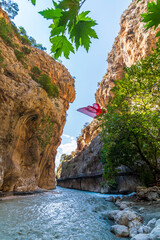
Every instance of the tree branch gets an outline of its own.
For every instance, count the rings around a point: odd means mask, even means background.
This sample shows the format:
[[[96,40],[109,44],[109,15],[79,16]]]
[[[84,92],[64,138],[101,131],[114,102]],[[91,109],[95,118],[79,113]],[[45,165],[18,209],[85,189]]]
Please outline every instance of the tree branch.
[[[83,0],[83,1],[80,6],[81,8],[82,6],[86,1],[87,0]]]

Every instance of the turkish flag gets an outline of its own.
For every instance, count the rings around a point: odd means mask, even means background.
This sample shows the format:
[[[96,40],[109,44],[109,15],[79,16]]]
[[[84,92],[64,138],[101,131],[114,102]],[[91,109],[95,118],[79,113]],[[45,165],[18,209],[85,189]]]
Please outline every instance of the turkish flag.
[[[103,112],[102,111],[102,110],[98,103],[94,103],[93,106],[89,106],[77,109],[77,111],[78,111],[87,115],[94,118]]]

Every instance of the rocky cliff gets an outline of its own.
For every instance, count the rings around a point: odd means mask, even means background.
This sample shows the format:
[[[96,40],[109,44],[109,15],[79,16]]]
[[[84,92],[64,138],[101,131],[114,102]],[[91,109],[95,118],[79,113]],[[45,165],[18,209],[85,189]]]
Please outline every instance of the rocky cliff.
[[[145,23],[141,22],[142,19],[141,14],[147,11],[147,2],[150,0],[143,0],[138,3],[134,0],[129,6],[127,10],[122,14],[120,22],[120,31],[114,42],[112,49],[107,58],[108,63],[108,67],[107,72],[103,78],[95,95],[97,101],[101,106],[106,107],[110,97],[112,97],[112,93],[111,90],[114,85],[114,81],[121,79],[123,75],[124,67],[129,67],[136,62],[141,59],[147,56],[151,53],[153,48],[156,48],[156,40],[155,36],[156,34],[154,29],[146,30],[144,27]]]
[[[114,42],[112,49],[107,58],[108,64],[108,68],[107,72],[103,78],[95,95],[97,104],[98,103],[103,107],[107,107],[107,104],[110,98],[113,97],[111,90],[114,85],[114,82],[123,77],[124,67],[129,67],[136,62],[142,58],[148,55],[152,52],[152,48],[156,48],[156,42],[155,33],[154,29],[150,29],[146,31],[144,27],[145,24],[141,22],[141,13],[146,12],[148,0],[142,0],[138,4],[136,0],[131,3],[126,11],[122,15],[120,23],[120,31]],[[83,174],[79,170],[79,165],[84,165],[83,173],[86,173],[90,165],[93,165],[94,173],[97,168],[97,162],[99,161],[100,149],[94,146],[102,146],[100,137],[93,138],[98,134],[99,130],[96,125],[96,121],[94,119],[93,122],[83,130],[83,134],[79,137],[77,142],[78,146],[77,151],[82,151],[81,153],[77,153],[77,157],[71,160],[72,164],[74,163],[74,171],[69,173],[70,179],[68,180],[64,180],[65,176],[67,179],[68,175],[66,172],[67,163],[63,163],[63,165],[59,167],[59,179],[58,184],[62,186],[68,187],[72,187],[71,180],[71,176],[75,176],[75,172]],[[136,176],[132,176],[128,177],[123,176],[124,172],[122,170],[122,175],[117,180],[117,191],[124,192],[130,191],[134,191],[136,186],[139,182]],[[89,149],[93,149],[90,152],[89,160],[84,163],[82,156],[84,156],[88,153]],[[98,191],[104,191],[98,182],[92,189],[93,190],[101,189]],[[89,190],[90,188],[89,184],[86,182],[85,190]],[[96,162],[93,161],[93,157],[97,156]],[[74,178],[74,187],[75,185],[76,178]],[[105,191],[108,191],[109,191],[108,186]],[[99,169],[100,164],[98,164],[98,171]],[[101,164],[102,169],[101,170],[102,172],[103,168]],[[101,177],[101,182],[103,181]]]
[[[69,102],[73,102],[75,98],[74,80],[64,66],[57,62],[43,51],[32,47],[22,43],[22,39],[17,36],[15,28],[9,26],[10,32],[6,33],[8,37],[0,31],[0,108],[0,191],[31,191],[36,189],[37,187],[49,189],[55,188],[55,175],[54,171],[55,165],[55,156],[59,145],[61,141],[61,136],[66,119],[66,112],[69,107]],[[59,97],[49,97],[46,91],[42,88],[40,84],[33,80],[31,71],[34,67],[40,70],[42,75],[48,76],[59,91]],[[0,19],[4,18],[7,24],[11,26],[10,21],[6,13],[0,8]],[[23,50],[26,54],[20,54]]]

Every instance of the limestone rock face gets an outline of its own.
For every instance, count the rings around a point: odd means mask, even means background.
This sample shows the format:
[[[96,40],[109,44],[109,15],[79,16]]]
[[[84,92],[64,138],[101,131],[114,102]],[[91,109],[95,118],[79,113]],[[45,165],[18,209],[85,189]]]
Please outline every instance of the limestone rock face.
[[[111,97],[113,97],[111,90],[114,85],[114,82],[123,77],[124,67],[129,67],[136,62],[141,59],[147,56],[152,52],[152,48],[155,48],[157,39],[155,37],[156,33],[154,29],[150,29],[146,31],[144,27],[145,23],[140,22],[142,19],[141,14],[147,11],[147,2],[150,0],[143,0],[137,3],[138,1],[134,0],[123,14],[121,18],[120,25],[120,32],[116,38],[111,51],[108,56],[108,70],[100,84],[98,89],[95,95],[97,104],[98,102],[101,107],[107,107],[108,102]],[[90,156],[86,164],[82,159],[82,156],[84,152],[84,148],[87,154],[88,149],[93,149],[91,155],[99,157],[100,155],[100,149],[94,147],[96,141],[101,142],[99,137],[94,141],[95,136],[100,132],[93,119],[92,123],[82,130],[82,135],[78,138],[77,145],[77,151],[83,151],[76,156],[75,161],[73,158],[74,166],[73,171],[71,171],[70,175],[75,174],[75,169],[77,169],[77,174],[81,173],[81,169],[83,168],[84,172],[87,172],[87,167],[91,165],[97,164],[97,161],[88,163],[93,160]],[[134,178],[134,176],[124,177],[123,176],[118,179],[118,183],[121,183],[116,191],[121,192],[121,193],[135,191],[136,187],[139,183],[138,179]],[[67,186],[77,188],[81,187],[80,180],[70,180],[72,179],[61,182],[62,183],[58,182],[58,184],[62,184],[67,187]],[[65,163],[59,167],[59,177],[61,171],[64,178],[68,176],[67,172],[62,168],[65,168]],[[99,186],[97,186],[102,180],[95,183],[96,190],[102,188]],[[96,165],[95,165],[93,169],[96,169]],[[95,179],[92,179],[93,184]],[[86,185],[86,190],[89,190]],[[98,163],[98,169],[100,165]],[[102,169],[104,167],[101,164]],[[78,182],[76,187],[76,181]],[[107,189],[104,191],[107,192]]]
[[[75,98],[74,80],[64,66],[57,62],[44,52],[35,48],[23,45],[18,38],[14,35],[13,40],[19,50],[24,46],[31,50],[30,54],[25,55],[23,63],[17,59],[13,48],[5,44],[0,37],[0,47],[1,55],[4,60],[0,67],[0,191],[30,191],[36,189],[37,187],[49,189],[55,188],[55,175],[54,171],[55,165],[54,161],[57,149],[61,141],[60,137],[66,120],[66,112],[69,106],[69,102],[73,102]],[[31,69],[34,66],[38,67],[42,72],[50,77],[53,84],[57,85],[60,93],[58,98],[49,98],[47,92],[36,82],[30,77]],[[11,23],[6,13],[0,9],[0,17],[4,17],[7,23]]]
[[[86,190],[98,192],[101,192],[101,188],[102,176],[102,163],[99,161],[102,145],[101,141],[99,141],[99,135],[98,135],[92,140],[92,144],[87,148],[82,151],[78,152],[77,153],[77,154],[73,159],[69,161],[65,161],[61,163],[58,169],[57,177],[58,185],[63,187],[74,188],[82,190]],[[96,153],[95,151],[96,148]]]
[[[147,2],[150,0],[143,0],[138,3],[134,0],[130,5],[126,11],[122,14],[120,24],[120,31],[114,42],[112,49],[107,58],[108,64],[108,68],[107,72],[103,78],[95,95],[96,99],[96,102],[100,104],[101,106],[106,107],[109,100],[113,95],[111,91],[112,87],[114,86],[114,82],[123,77],[124,67],[129,67],[141,59],[147,56],[152,52],[152,48],[155,48],[157,39],[155,37],[156,34],[154,29],[150,29],[146,31],[144,27],[145,23],[141,22],[142,19],[141,14],[147,11]]]
[[[91,123],[82,130],[82,134],[77,140],[77,150],[76,150],[77,152],[81,151],[85,149],[89,146],[91,142],[100,131],[99,127],[99,123],[95,118]]]

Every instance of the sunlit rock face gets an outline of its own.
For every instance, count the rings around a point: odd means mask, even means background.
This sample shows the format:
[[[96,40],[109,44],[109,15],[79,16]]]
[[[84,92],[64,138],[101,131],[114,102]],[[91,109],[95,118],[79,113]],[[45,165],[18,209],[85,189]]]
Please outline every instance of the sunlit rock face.
[[[156,48],[156,44],[157,40],[155,37],[156,33],[153,28],[146,31],[144,27],[145,23],[141,22],[142,19],[141,14],[147,11],[147,0],[143,0],[137,3],[137,0],[136,0],[131,3],[126,11],[122,15],[120,23],[120,31],[114,42],[112,49],[107,58],[108,63],[108,67],[107,72],[103,78],[100,84],[98,89],[95,94],[96,102],[100,104],[101,107],[107,107],[108,102],[111,97],[113,97],[111,90],[114,85],[114,82],[123,77],[124,67],[129,67],[152,52],[152,48]],[[93,120],[92,123],[82,130],[82,135],[78,138],[77,143],[77,156],[71,160],[74,165],[74,169],[77,169],[77,176],[79,172],[79,165],[84,164],[84,173],[87,172],[87,168],[92,164],[94,171],[96,168],[97,161],[100,161],[100,149],[93,146],[97,145],[101,143],[101,139],[98,137],[94,140],[97,135],[100,131],[97,120]],[[139,183],[138,179],[133,176],[121,178],[116,182],[121,182],[116,191],[125,192],[134,191]],[[74,182],[70,180],[58,182],[59,185],[61,185],[75,188],[76,184],[76,180],[74,178]],[[67,172],[62,168],[66,168],[68,163],[64,163],[64,167],[62,164],[59,168],[59,176],[64,178],[68,176]],[[84,163],[81,153],[85,156],[88,152],[90,150],[90,156],[88,161]],[[87,186],[87,180],[83,186],[84,190],[90,189],[89,183]],[[93,188],[102,190],[98,181]],[[95,155],[99,156],[95,163],[93,160]],[[98,164],[98,169],[100,165],[103,170],[103,166]],[[75,170],[69,174],[71,175],[76,171]],[[79,183],[77,179],[77,187]],[[108,192],[107,188],[105,191]],[[97,141],[97,144],[94,142]]]
[[[155,37],[156,33],[153,28],[148,30],[144,28],[145,23],[141,22],[142,19],[141,14],[147,12],[147,4],[148,0],[143,0],[138,3],[134,0],[130,5],[126,11],[122,14],[120,24],[120,31],[114,42],[112,49],[107,58],[108,66],[107,72],[103,78],[100,84],[98,89],[95,94],[96,100],[101,106],[106,107],[109,100],[113,95],[111,91],[112,87],[114,86],[114,82],[123,77],[124,67],[129,67],[141,59],[147,56],[151,53],[153,48],[156,48],[156,43],[157,39]]]
[[[29,55],[25,55],[24,63],[17,60],[13,48],[5,44],[0,37],[0,47],[1,55],[4,60],[0,67],[0,191],[31,191],[36,189],[37,187],[49,189],[55,188],[55,175],[54,171],[55,165],[55,156],[59,145],[61,141],[60,137],[62,133],[64,125],[66,121],[66,112],[69,107],[69,103],[74,101],[75,97],[74,80],[64,66],[57,62],[43,51],[27,46],[31,51]],[[52,82],[58,86],[60,94],[58,98],[49,98],[47,92],[36,82],[30,76],[32,66],[37,66],[42,72],[50,77]],[[14,43],[20,52],[22,43],[15,35],[13,38]],[[6,22],[10,23],[7,15],[4,11],[0,9],[0,17],[4,17]]]

